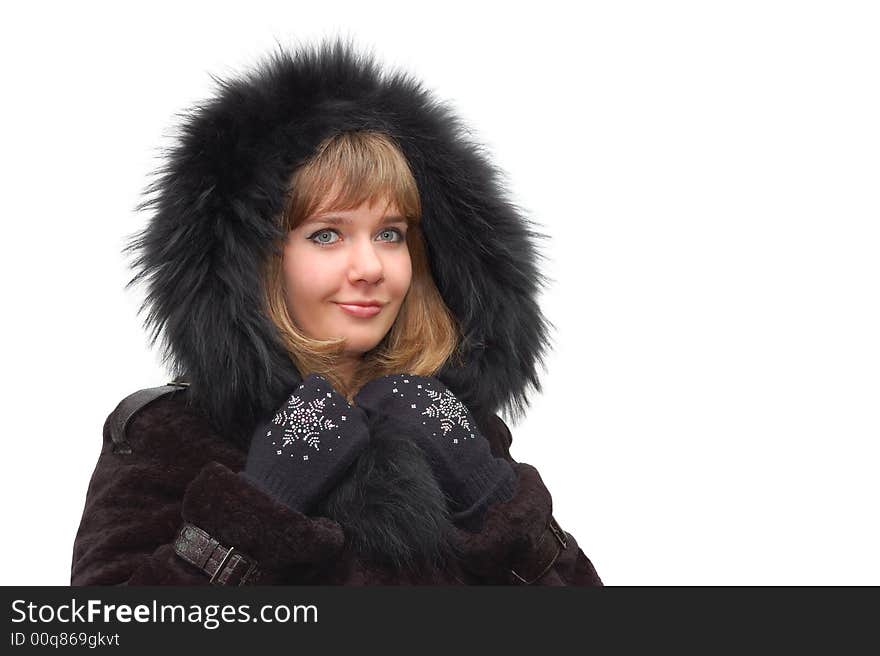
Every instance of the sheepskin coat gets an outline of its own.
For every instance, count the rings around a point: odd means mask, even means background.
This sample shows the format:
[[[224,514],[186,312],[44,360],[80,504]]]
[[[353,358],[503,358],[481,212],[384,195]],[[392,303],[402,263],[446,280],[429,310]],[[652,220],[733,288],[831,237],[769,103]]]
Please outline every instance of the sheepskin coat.
[[[216,94],[189,112],[141,208],[154,210],[147,225],[125,249],[135,254],[133,282],[146,283],[146,325],[173,369],[173,382],[127,395],[105,421],[101,454],[89,485],[73,550],[71,584],[496,584],[601,585],[599,576],[573,536],[553,518],[551,496],[536,468],[511,459],[512,436],[501,414],[516,418],[528,407],[528,387],[540,392],[538,369],[551,340],[536,297],[545,281],[539,269],[536,239],[542,236],[507,198],[498,173],[452,111],[407,73],[384,70],[372,58],[339,41],[272,53],[245,75],[219,82]],[[302,380],[261,303],[261,267],[284,237],[278,222],[290,176],[324,138],[343,130],[381,130],[394,138],[408,160],[419,189],[423,212],[421,220],[433,280],[462,331],[462,359],[435,374],[469,409],[495,455],[513,462],[518,484],[513,498],[490,507],[482,529],[472,534],[451,524],[443,495],[422,453],[407,436],[379,429],[338,486],[308,516],[279,503],[236,474],[243,468],[253,427],[272,413]],[[186,542],[195,532],[205,540],[195,557]]]

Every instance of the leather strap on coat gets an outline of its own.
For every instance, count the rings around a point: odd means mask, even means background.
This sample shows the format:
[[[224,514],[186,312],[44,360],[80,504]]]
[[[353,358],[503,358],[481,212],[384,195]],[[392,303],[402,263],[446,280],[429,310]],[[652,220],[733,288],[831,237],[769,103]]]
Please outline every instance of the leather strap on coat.
[[[209,575],[211,584],[240,586],[246,583],[252,583],[259,579],[260,571],[255,560],[238,551],[233,547],[225,547],[205,531],[188,522],[181,527],[173,544],[174,550],[181,558],[197,567]]]
[[[552,568],[561,554],[568,544],[564,532],[559,526],[555,519],[551,516],[548,524],[541,536],[534,550],[525,557],[521,557],[514,562],[511,571],[515,583],[531,585],[537,581]]]
[[[188,382],[176,380],[161,386],[138,390],[125,398],[119,403],[109,417],[111,439],[113,443],[113,453],[120,454],[131,454],[131,449],[125,436],[127,427],[136,414],[145,407],[158,399],[170,394],[184,390],[189,386]]]

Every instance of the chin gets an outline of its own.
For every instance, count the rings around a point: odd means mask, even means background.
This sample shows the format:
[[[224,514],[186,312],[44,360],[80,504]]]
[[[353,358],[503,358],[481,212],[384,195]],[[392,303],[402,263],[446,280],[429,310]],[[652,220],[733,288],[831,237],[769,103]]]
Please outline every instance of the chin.
[[[363,355],[377,346],[380,340],[366,344],[360,344],[352,346],[346,345],[345,354],[351,357],[362,357]]]
[[[323,335],[322,339],[329,339],[341,337],[345,338],[345,344],[344,355],[351,357],[360,357],[377,346],[384,338],[391,329],[390,325],[386,327],[368,326],[362,326],[358,329],[351,326],[343,326],[333,327],[325,326],[323,330],[315,332]]]
[[[380,335],[375,338],[365,338],[362,334],[361,336],[355,337],[346,336],[345,347],[345,354],[353,356],[361,356],[368,351],[372,349],[381,341]]]

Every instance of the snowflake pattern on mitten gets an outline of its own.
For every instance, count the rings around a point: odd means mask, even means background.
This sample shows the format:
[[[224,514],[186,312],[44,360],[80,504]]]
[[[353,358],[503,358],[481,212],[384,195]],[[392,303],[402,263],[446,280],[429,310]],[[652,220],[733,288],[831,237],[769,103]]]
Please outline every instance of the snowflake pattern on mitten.
[[[286,406],[276,413],[269,426],[266,436],[272,439],[272,444],[277,447],[275,455],[281,455],[288,451],[294,451],[297,444],[301,444],[316,451],[320,451],[321,439],[328,436],[341,440],[341,434],[337,430],[342,425],[336,422],[332,408],[337,405],[332,400],[331,392],[323,392],[319,386],[315,388],[316,398],[310,398],[302,392],[305,386],[301,385],[296,392],[289,397]],[[347,420],[347,415],[338,416],[338,421],[343,422]],[[309,453],[302,455],[303,460],[309,460]],[[295,453],[291,452],[289,457],[294,457]],[[329,400],[331,407],[325,406]],[[333,448],[329,446],[328,451],[332,452]]]
[[[411,381],[408,377],[392,378],[388,381],[392,388],[392,393],[408,402],[410,410],[415,410],[418,415],[426,417],[421,423],[432,430],[432,436],[437,436],[439,431],[442,437],[448,437],[450,442],[455,445],[477,438],[471,427],[469,412],[462,402],[446,388],[438,389],[424,379]]]

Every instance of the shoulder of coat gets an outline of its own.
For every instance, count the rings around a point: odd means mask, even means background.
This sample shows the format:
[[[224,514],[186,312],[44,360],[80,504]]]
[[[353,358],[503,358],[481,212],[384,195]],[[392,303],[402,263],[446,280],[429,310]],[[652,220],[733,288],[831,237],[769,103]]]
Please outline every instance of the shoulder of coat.
[[[185,392],[189,386],[188,382],[181,380],[174,380],[164,385],[150,388],[141,389],[125,397],[116,407],[108,418],[110,436],[113,444],[113,452],[119,454],[126,454],[131,453],[131,448],[126,438],[126,431],[130,423],[139,412],[157,400],[173,394]]]
[[[512,435],[505,421],[497,414],[492,414],[488,421],[491,434],[490,442],[495,442],[500,453],[510,458],[509,450],[512,443]]]

